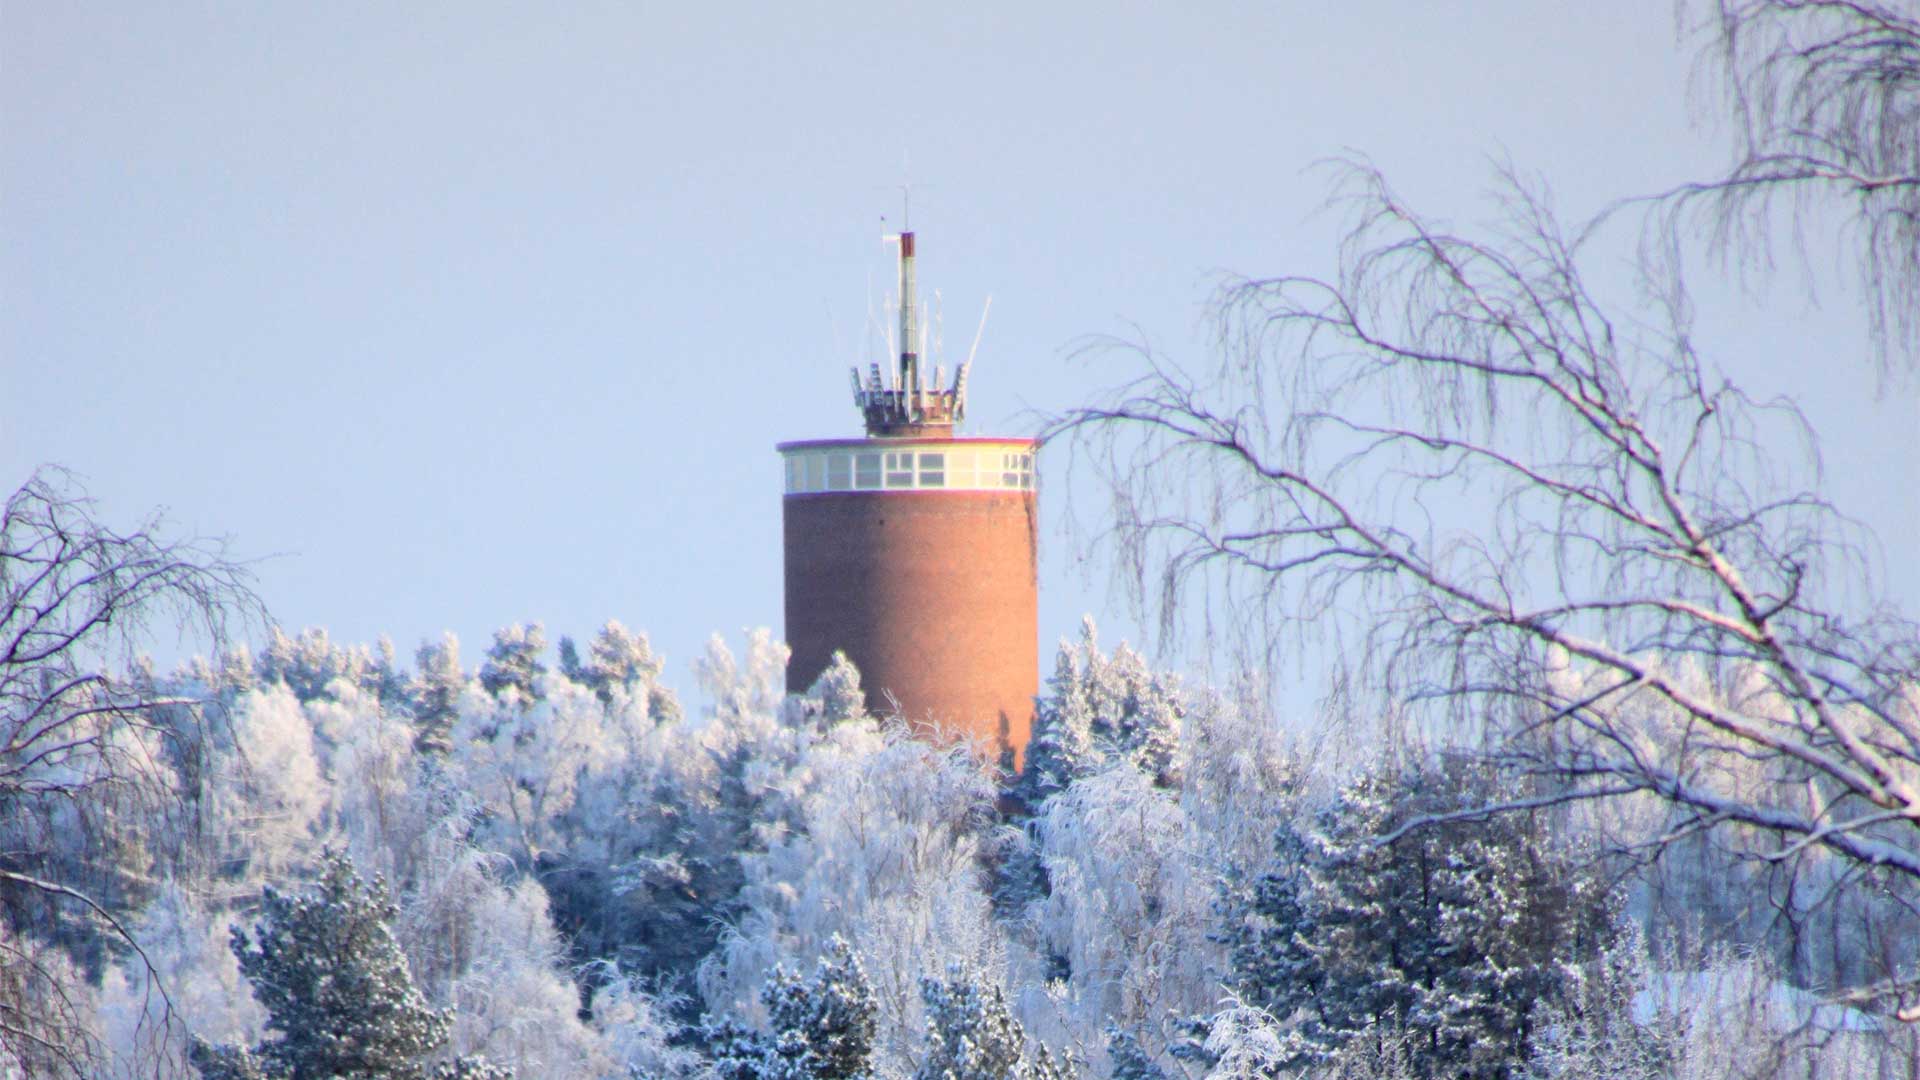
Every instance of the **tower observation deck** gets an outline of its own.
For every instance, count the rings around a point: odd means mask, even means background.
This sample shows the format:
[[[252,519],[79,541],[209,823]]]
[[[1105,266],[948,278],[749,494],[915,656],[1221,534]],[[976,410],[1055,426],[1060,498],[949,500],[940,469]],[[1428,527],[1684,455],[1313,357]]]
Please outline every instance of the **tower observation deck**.
[[[914,233],[904,232],[899,239],[899,358],[884,376],[879,363],[853,373],[854,402],[865,422],[866,437],[781,442],[785,481],[783,504],[786,637],[792,651],[786,680],[791,692],[805,691],[841,650],[861,672],[871,711],[896,708],[908,722],[938,736],[968,740],[985,753],[1018,763],[1028,740],[1038,683],[1035,440],[955,435],[955,427],[965,416],[969,361],[959,365],[950,384],[938,366],[930,383],[921,365],[927,342],[916,301]]]

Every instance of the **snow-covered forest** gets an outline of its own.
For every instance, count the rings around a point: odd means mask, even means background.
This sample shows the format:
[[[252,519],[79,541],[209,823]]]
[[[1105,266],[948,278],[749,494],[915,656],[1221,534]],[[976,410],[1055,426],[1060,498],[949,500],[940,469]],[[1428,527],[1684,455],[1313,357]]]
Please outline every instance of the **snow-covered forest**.
[[[646,637],[611,622],[589,639],[550,645],[539,626],[507,627],[476,657],[449,636],[401,661],[391,644],[340,646],[315,629],[162,674],[131,671],[139,722],[114,709],[72,720],[67,748],[12,767],[6,813],[7,1067],[24,1075],[181,1076],[923,1077],[1543,1076],[1906,1075],[1915,1059],[1911,1030],[1881,1015],[1817,1003],[1839,967],[1904,960],[1916,929],[1905,892],[1864,895],[1809,925],[1791,919],[1766,870],[1702,845],[1652,867],[1621,863],[1621,830],[1662,830],[1658,809],[1549,808],[1399,831],[1414,816],[1485,805],[1506,780],[1485,766],[1381,725],[1327,720],[1289,739],[1255,709],[1153,669],[1137,651],[1084,634],[1059,646],[1025,771],[996,777],[964,748],[941,748],[870,712],[854,669],[837,667],[804,697],[783,695],[784,648],[764,633],[697,659],[698,702],[669,693]]]
[[[1638,307],[1621,308],[1585,283],[1586,238],[1629,211],[1563,230],[1539,190],[1504,176],[1498,228],[1454,231],[1410,209],[1364,161],[1341,172],[1336,198],[1356,214],[1337,275],[1232,282],[1219,298],[1217,362],[1193,369],[1147,352],[1144,372],[1045,432],[1114,497],[1095,529],[1168,641],[1193,624],[1223,680],[1211,686],[1085,627],[1056,647],[1022,769],[1008,773],[885,712],[843,660],[802,695],[785,693],[786,648],[766,632],[710,643],[684,700],[644,633],[618,623],[552,641],[539,623],[501,628],[489,642],[344,643],[275,626],[230,552],[90,501],[78,479],[48,466],[12,491],[0,522],[0,1078],[621,1078],[625,1080],[1033,1080],[1863,1078],[1920,1076],[1920,628],[1877,590],[1869,538],[1821,488],[1817,436],[1793,406],[1743,391],[1700,350],[1680,269],[1693,244],[1766,272],[1776,225],[1836,231],[1877,351],[1845,371],[1893,384],[1920,369],[1920,18],[1873,0],[1757,0],[1708,6],[1709,59],[1739,124],[1739,158],[1726,174],[1642,201]],[[1279,716],[1281,655],[1325,661],[1318,709]],[[170,672],[143,658],[153,635],[179,626],[209,647]]]

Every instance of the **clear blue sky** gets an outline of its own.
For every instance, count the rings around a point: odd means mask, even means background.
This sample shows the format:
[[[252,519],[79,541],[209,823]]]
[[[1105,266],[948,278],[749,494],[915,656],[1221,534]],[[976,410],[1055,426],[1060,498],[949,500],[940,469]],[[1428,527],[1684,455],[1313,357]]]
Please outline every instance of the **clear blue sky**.
[[[942,291],[948,353],[963,353],[985,297],[994,304],[973,380],[973,431],[1019,434],[1116,377],[1068,355],[1085,334],[1140,331],[1173,354],[1201,355],[1203,300],[1217,272],[1329,271],[1336,220],[1315,214],[1324,192],[1314,161],[1350,149],[1366,151],[1417,206],[1462,221],[1481,217],[1492,156],[1548,178],[1569,217],[1713,169],[1718,142],[1689,106],[1690,63],[1668,2],[956,4],[4,3],[0,19],[0,467],[14,484],[41,460],[73,466],[117,522],[162,505],[182,528],[230,536],[241,555],[261,556],[260,589],[279,621],[359,642],[390,633],[403,652],[449,628],[474,662],[493,628],[526,619],[584,637],[610,616],[650,632],[680,684],[707,634],[781,624],[777,440],[856,434],[845,369],[867,359],[867,307],[892,274],[881,215],[898,224],[899,182],[913,180],[924,286]],[[1836,495],[1906,553],[1920,524],[1913,392],[1875,398],[1853,307],[1830,293],[1816,311],[1791,276],[1761,298],[1706,305],[1701,338],[1746,388],[1805,394],[1836,478]],[[1053,499],[1043,535],[1042,642],[1071,632],[1083,611],[1125,629],[1099,568],[1078,565]],[[1913,612],[1920,578],[1899,556],[1893,589]]]

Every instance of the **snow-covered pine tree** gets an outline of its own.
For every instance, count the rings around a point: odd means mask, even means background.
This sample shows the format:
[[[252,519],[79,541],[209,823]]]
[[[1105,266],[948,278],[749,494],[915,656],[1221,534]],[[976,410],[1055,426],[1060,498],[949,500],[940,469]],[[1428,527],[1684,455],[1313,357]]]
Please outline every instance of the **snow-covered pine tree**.
[[[383,881],[363,882],[346,854],[328,851],[315,893],[288,897],[268,887],[263,893],[260,918],[251,936],[235,927],[232,948],[256,998],[267,1013],[266,1027],[272,1035],[256,1047],[216,1046],[196,1040],[189,1055],[206,1080],[326,1077],[335,1080],[505,1080],[511,1074],[477,1059],[429,1063],[446,1043],[452,1021],[451,1011],[431,1009],[414,984],[406,960],[388,925],[398,912]]]
[[[1134,1034],[1117,1027],[1109,1027],[1106,1032],[1107,1038],[1106,1049],[1109,1061],[1109,1080],[1167,1080],[1166,1074],[1145,1051]]]
[[[416,672],[408,687],[416,729],[415,749],[424,753],[444,754],[452,748],[451,732],[458,715],[457,703],[467,680],[459,660],[459,642],[455,635],[447,632],[439,643],[422,643],[415,655]]]
[[[269,627],[269,637],[256,662],[256,676],[263,683],[284,683],[300,701],[309,701],[324,696],[328,685],[336,678],[345,677],[358,682],[358,658],[351,649],[335,649],[324,629],[312,628],[302,630],[296,637],[290,637],[278,626]]]
[[[1030,807],[1037,807],[1041,801],[1101,767],[1113,755],[1122,756],[1162,787],[1178,784],[1178,757],[1181,721],[1187,707],[1184,692],[1175,677],[1154,672],[1141,655],[1122,643],[1110,657],[1100,652],[1095,622],[1084,618],[1079,644],[1061,640],[1046,694],[1037,701],[1035,720],[1019,791]]]
[[[1180,777],[1177,762],[1180,740],[1180,724],[1186,708],[1184,692],[1175,676],[1154,671],[1142,655],[1123,643],[1101,664],[1089,621],[1086,633],[1094,717],[1093,734],[1097,744],[1106,744],[1162,787],[1176,786]]]
[[[604,704],[612,704],[613,688],[621,687],[643,704],[654,723],[667,722],[680,716],[680,706],[673,692],[657,683],[665,667],[663,658],[654,653],[647,634],[630,632],[619,621],[609,620],[589,644],[586,660],[582,661],[572,638],[562,636],[559,647],[561,673],[592,689]]]
[[[383,703],[404,703],[407,690],[407,681],[397,659],[397,650],[391,637],[383,633],[376,639],[371,666],[363,679],[363,685],[376,693]]]
[[[849,1080],[866,1075],[876,1032],[876,1003],[872,987],[856,955],[844,938],[834,935],[811,980],[802,982],[795,974],[781,972],[763,989],[762,998],[777,1036],[767,1080]]]
[[[1570,967],[1600,957],[1620,931],[1617,900],[1592,863],[1546,841],[1537,822],[1521,814],[1446,820],[1403,832],[1408,821],[1498,802],[1503,790],[1496,779],[1471,766],[1417,763],[1360,776],[1318,817],[1316,833],[1302,843],[1282,828],[1276,839],[1276,861],[1255,890],[1250,908],[1226,933],[1233,947],[1235,989],[1282,1023],[1301,1058],[1327,1061],[1356,1042],[1380,1043],[1407,1034],[1427,1075],[1492,1080],[1513,1076],[1529,1060],[1537,1006],[1562,1000]]]
[[[1526,823],[1516,816],[1449,831],[1452,844],[1428,878],[1440,944],[1436,949],[1434,990],[1423,996],[1421,1026],[1462,1062],[1461,1076],[1504,1078],[1531,1054],[1535,1004],[1558,1001],[1564,986],[1562,961],[1584,960],[1596,951],[1585,940],[1611,931],[1589,893],[1598,886],[1589,877],[1558,866],[1542,874],[1541,847],[1525,834]],[[1591,916],[1598,924],[1590,927],[1562,921],[1562,915]]]
[[[923,978],[922,994],[927,1026],[926,1054],[914,1075],[914,1080],[1062,1080],[1074,1074],[1069,1063],[1040,1046],[1029,1056],[1024,1028],[1011,1013],[1000,985],[983,979],[966,964],[950,965],[945,979]]]
[[[1074,647],[1063,638],[1058,647],[1054,672],[1048,682],[1048,693],[1039,699],[1020,784],[1022,796],[1033,808],[1075,780],[1094,771],[1098,758],[1092,742],[1092,714],[1076,670]]]
[[[1566,986],[1558,1001],[1549,1005],[1539,1017],[1527,1075],[1534,1080],[1656,1080],[1675,1074],[1672,1066],[1680,1048],[1672,1017],[1655,1014],[1642,1018],[1635,1007],[1652,983],[1652,970],[1644,935],[1619,903],[1613,913],[1619,932],[1611,944],[1588,963],[1565,965]]]
[[[1025,1074],[1025,1080],[1079,1080],[1082,1074],[1075,1068],[1070,1058],[1064,1054],[1056,1054],[1045,1046],[1041,1045],[1036,1047],[1034,1054]]]
[[[583,685],[590,685],[592,681],[581,658],[577,644],[570,635],[561,635],[557,645],[558,671],[567,678]]]
[[[547,645],[542,625],[536,622],[523,626],[518,624],[495,631],[493,643],[479,672],[479,679],[487,692],[507,703],[511,690],[521,702],[531,702],[539,697],[538,678],[547,670],[539,659]]]
[[[697,1029],[700,1042],[704,1045],[711,1064],[711,1071],[718,1080],[761,1080],[763,1064],[770,1051],[771,1037],[736,1020],[724,1020],[706,1017]]]
[[[1219,903],[1224,926],[1218,939],[1229,948],[1232,976],[1228,983],[1244,1002],[1280,1018],[1291,1017],[1316,996],[1324,979],[1317,960],[1303,944],[1315,938],[1315,927],[1308,909],[1308,860],[1310,848],[1307,840],[1290,821],[1275,830],[1271,863],[1245,891],[1230,894]]]
[[[877,1027],[877,1005],[872,986],[850,945],[836,934],[819,960],[813,977],[807,980],[783,966],[775,970],[759,995],[769,1017],[769,1031],[761,1034],[731,1022],[709,1023],[703,1031],[717,1074],[725,1080],[858,1080],[868,1075]]]
[[[391,641],[383,637],[371,651],[365,646],[336,646],[323,628],[307,628],[291,639],[279,627],[271,627],[268,642],[244,678],[236,678],[231,662],[239,657],[223,657],[221,683],[239,692],[247,684],[284,683],[301,703],[331,697],[334,681],[342,679],[386,702],[400,699],[405,691]]]
[[[806,696],[809,702],[817,707],[819,721],[823,727],[845,722],[861,720],[867,718],[866,697],[857,668],[842,651],[835,651],[829,664],[815,681]]]

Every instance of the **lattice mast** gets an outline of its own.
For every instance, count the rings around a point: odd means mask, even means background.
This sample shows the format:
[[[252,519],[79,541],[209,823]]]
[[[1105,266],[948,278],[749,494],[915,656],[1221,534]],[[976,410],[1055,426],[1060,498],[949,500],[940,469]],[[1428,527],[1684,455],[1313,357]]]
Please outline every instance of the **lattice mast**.
[[[965,417],[966,381],[972,358],[958,366],[952,383],[942,389],[945,374],[936,367],[932,386],[928,385],[921,364],[925,335],[917,299],[915,233],[908,230],[888,239],[899,244],[899,356],[897,369],[890,379],[883,377],[879,363],[872,363],[865,383],[857,366],[852,371],[853,397],[865,420],[869,437],[950,436],[956,423]]]

